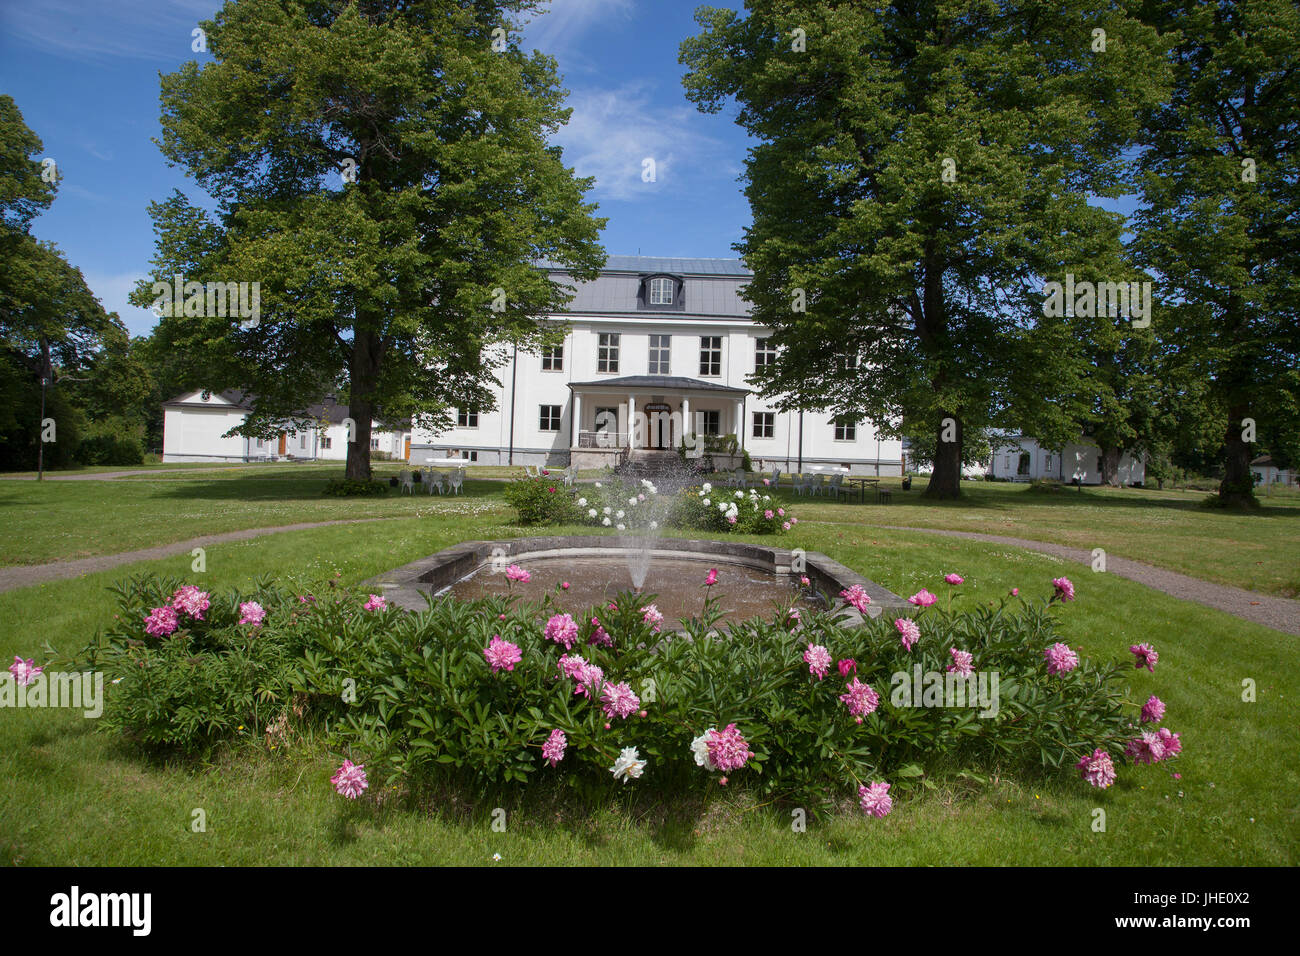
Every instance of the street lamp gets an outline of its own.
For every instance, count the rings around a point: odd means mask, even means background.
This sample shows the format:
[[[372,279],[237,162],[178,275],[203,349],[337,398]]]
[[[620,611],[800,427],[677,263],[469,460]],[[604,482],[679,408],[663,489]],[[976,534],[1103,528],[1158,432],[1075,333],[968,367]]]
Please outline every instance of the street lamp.
[[[43,435],[46,401],[46,390],[48,385],[54,384],[54,369],[47,353],[43,355],[43,366],[40,380],[41,386],[41,406],[39,426],[42,433],[38,445],[38,481],[43,481],[43,451],[45,442]],[[77,378],[64,376],[59,379],[63,381],[74,381],[83,382],[89,379]]]

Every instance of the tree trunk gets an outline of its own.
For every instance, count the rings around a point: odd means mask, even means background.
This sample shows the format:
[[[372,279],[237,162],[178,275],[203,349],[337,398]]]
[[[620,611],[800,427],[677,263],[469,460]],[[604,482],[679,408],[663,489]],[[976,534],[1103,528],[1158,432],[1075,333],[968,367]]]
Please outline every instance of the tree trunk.
[[[924,493],[925,497],[939,499],[951,499],[960,497],[960,488],[962,457],[962,423],[955,415],[945,415],[944,418],[952,418],[955,423],[954,433],[955,441],[943,441],[944,434],[947,430],[941,420],[937,430],[933,469],[929,483]]]
[[[1102,453],[1100,457],[1101,463],[1101,484],[1115,487],[1119,487],[1118,473],[1121,454],[1119,447],[1106,446],[1101,449]]]
[[[1250,469],[1250,462],[1252,455],[1252,445],[1243,439],[1243,420],[1249,416],[1249,406],[1244,403],[1235,403],[1229,407],[1229,417],[1224,438],[1225,445],[1224,474],[1219,490],[1220,503],[1227,505],[1259,505],[1254,491],[1253,476]]]
[[[352,353],[349,364],[350,393],[349,416],[353,421],[354,427],[347,451],[345,478],[357,480],[370,480],[372,476],[371,463],[371,431],[375,408],[374,395],[378,378],[381,344],[378,334],[363,329],[362,323],[358,321],[353,341]]]

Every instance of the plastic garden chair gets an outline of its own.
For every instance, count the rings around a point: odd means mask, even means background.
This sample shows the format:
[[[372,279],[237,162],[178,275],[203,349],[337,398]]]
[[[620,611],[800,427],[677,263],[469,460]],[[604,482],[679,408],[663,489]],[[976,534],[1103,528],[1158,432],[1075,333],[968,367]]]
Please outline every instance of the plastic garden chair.
[[[406,470],[399,471],[399,478],[400,486],[399,493],[404,492],[413,493],[414,487],[414,480],[411,472]]]
[[[461,492],[465,475],[465,468],[458,468],[451,473],[449,479],[451,490],[458,496]]]

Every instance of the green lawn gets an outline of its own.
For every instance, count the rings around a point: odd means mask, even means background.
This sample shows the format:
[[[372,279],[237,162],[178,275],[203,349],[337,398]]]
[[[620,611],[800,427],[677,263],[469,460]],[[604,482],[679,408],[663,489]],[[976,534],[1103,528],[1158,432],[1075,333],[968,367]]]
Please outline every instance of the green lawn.
[[[826,823],[810,822],[806,833],[791,832],[789,808],[756,807],[739,787],[702,804],[638,802],[635,787],[611,788],[609,800],[593,811],[539,790],[522,807],[510,802],[506,833],[491,830],[492,805],[455,793],[422,807],[357,807],[334,795],[327,782],[339,759],[312,742],[275,754],[252,739],[202,766],[166,767],[144,760],[68,711],[0,711],[0,862],[32,864],[210,864],[487,863],[499,852],[505,863],[1066,864],[1111,865],[1222,864],[1296,865],[1300,838],[1295,796],[1300,781],[1294,758],[1295,638],[1044,556],[979,543],[855,527],[828,505],[814,505],[785,545],[821,550],[903,595],[955,569],[967,578],[960,591],[966,601],[993,601],[1013,586],[1041,595],[1062,572],[1074,577],[1080,597],[1062,610],[1066,640],[1087,655],[1127,658],[1128,644],[1153,640],[1162,654],[1156,672],[1131,671],[1133,700],[1158,692],[1169,708],[1165,724],[1182,735],[1184,754],[1174,762],[1150,767],[1121,766],[1117,785],[1099,793],[1067,773],[1047,778],[991,772],[982,780],[954,779],[933,767],[938,789],[898,802],[888,819],[868,820],[852,807]],[[262,573],[315,583],[338,572],[351,583],[466,538],[521,534],[502,509],[466,513],[437,510],[471,504],[378,502],[373,507],[433,509],[416,518],[296,532],[210,547],[202,586],[218,589],[247,583]],[[105,587],[123,576],[115,572],[0,594],[0,655],[40,656],[44,641],[69,652],[113,612]],[[275,508],[260,480],[229,482],[230,494],[198,502],[213,509]],[[174,497],[127,499],[139,519],[166,524],[194,497],[192,487]],[[23,516],[30,535],[47,535],[76,511],[30,507],[7,507],[10,523]],[[131,568],[188,576],[189,558],[185,556]],[[308,520],[293,507],[321,500],[298,487],[284,520]],[[103,498],[90,497],[81,506],[102,509],[87,525],[117,520]],[[1257,681],[1258,702],[1241,702],[1241,681]],[[195,807],[207,814],[207,833],[190,832]],[[1092,832],[1095,807],[1107,811],[1107,832]],[[148,519],[150,499],[172,509]],[[206,517],[186,534],[210,532]]]

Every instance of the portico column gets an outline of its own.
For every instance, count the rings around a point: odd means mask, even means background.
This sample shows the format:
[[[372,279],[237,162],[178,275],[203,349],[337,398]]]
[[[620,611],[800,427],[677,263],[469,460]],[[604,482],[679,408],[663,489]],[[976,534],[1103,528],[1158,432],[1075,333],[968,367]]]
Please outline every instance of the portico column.
[[[572,392],[573,400],[572,405],[571,428],[571,447],[575,447],[580,444],[581,422],[581,399],[580,394],[576,390]]]
[[[739,445],[743,447],[744,432],[743,409],[743,401],[736,401],[734,417],[735,425],[735,434]]]
[[[689,397],[683,396],[682,403],[682,427],[681,440],[685,441],[692,432],[690,413]]]
[[[634,441],[636,414],[636,406],[634,396],[628,395],[628,420],[627,424],[628,430],[628,448],[635,448]]]

